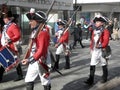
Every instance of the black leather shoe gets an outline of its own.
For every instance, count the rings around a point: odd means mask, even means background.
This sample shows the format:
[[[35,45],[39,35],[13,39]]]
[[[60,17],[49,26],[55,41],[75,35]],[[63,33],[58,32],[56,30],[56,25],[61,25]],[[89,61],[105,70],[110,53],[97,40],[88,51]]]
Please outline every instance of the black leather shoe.
[[[88,85],[93,85],[93,80],[91,80],[90,78],[85,81],[83,82]]]
[[[99,82],[104,83],[108,82],[106,81],[108,80],[102,80]]]
[[[2,79],[0,76],[0,81],[1,83]]]
[[[2,81],[2,79],[0,79],[0,84]]]
[[[82,48],[85,48],[85,46],[82,46]]]
[[[45,86],[44,84],[44,90],[51,90],[51,85]]]
[[[22,77],[24,76],[19,76],[13,81],[19,81],[25,78]]]
[[[66,67],[65,65],[64,69],[70,69],[70,66]]]

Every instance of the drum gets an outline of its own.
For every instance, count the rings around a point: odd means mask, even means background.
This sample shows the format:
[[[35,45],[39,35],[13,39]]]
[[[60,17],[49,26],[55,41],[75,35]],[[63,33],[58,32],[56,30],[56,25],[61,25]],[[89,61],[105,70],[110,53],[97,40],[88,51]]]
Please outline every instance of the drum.
[[[5,71],[9,71],[10,70],[14,67],[19,63],[19,61],[17,57],[17,55],[13,54],[10,50],[9,48],[5,47],[3,47],[0,51],[0,62],[3,67],[4,67]]]

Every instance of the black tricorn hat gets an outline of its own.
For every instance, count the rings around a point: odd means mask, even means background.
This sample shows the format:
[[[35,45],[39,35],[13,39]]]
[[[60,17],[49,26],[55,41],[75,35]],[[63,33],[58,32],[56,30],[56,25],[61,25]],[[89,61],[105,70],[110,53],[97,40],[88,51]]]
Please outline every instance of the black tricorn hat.
[[[13,17],[13,15],[11,11],[9,11],[5,13],[1,13],[3,14],[3,18],[9,18]]]
[[[17,14],[13,14],[13,20],[11,21],[15,22],[18,22],[19,15]]]
[[[64,25],[62,26],[66,25],[67,21],[65,20],[61,21],[63,20],[61,20],[56,23],[59,25]]]
[[[107,22],[108,22],[107,18],[106,18],[101,15],[96,15],[93,20],[94,24],[96,21]]]
[[[81,26],[81,23],[78,23],[77,26]]]
[[[35,20],[39,22],[40,23],[44,22],[48,19],[47,18],[46,14],[42,11],[38,11],[33,13],[30,12],[29,11],[26,15],[29,20]]]
[[[20,17],[19,16],[18,14],[17,14],[13,14],[13,16],[15,19]]]

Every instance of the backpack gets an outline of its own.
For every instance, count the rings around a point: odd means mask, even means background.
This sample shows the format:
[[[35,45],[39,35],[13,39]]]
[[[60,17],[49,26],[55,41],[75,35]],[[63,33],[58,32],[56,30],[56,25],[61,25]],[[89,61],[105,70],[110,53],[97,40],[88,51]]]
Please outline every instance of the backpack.
[[[112,51],[110,46],[109,44],[106,48],[102,49],[102,57],[106,58],[104,59],[109,59],[111,57]]]

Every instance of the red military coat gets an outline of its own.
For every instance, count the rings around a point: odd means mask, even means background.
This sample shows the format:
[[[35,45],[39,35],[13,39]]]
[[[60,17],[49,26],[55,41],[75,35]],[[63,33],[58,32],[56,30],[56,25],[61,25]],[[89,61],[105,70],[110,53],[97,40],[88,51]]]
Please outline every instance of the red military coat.
[[[109,42],[109,31],[106,29],[104,29],[100,38],[100,43],[101,41],[102,48],[106,48]],[[90,45],[91,50],[92,49],[94,44],[94,31],[93,29],[92,37]]]
[[[47,31],[40,31],[39,35],[35,38],[36,48],[36,50],[34,54],[33,53],[33,57],[36,61],[37,60],[42,56],[46,57],[48,49],[50,38],[50,37]]]
[[[20,29],[17,24],[13,23],[8,27],[8,28],[6,32],[9,37],[11,41],[11,43],[9,43],[9,46],[12,50],[17,51],[15,45],[13,44],[19,40],[21,36]],[[3,36],[1,35],[0,35],[1,38]],[[2,41],[1,40],[1,42],[2,42]]]
[[[68,45],[69,37],[69,31],[68,30],[65,32],[64,33],[60,38],[58,42],[64,44],[62,43],[67,43]]]

